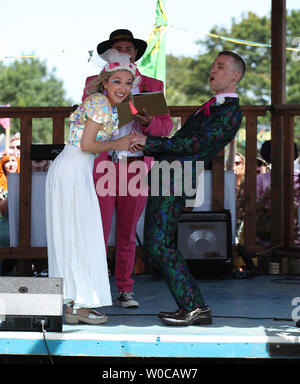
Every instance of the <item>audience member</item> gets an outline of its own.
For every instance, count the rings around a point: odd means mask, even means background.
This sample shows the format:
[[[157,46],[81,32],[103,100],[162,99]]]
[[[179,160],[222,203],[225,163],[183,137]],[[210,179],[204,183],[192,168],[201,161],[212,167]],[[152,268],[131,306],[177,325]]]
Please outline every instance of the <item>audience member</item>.
[[[8,194],[7,179],[7,175],[10,173],[20,172],[20,162],[19,158],[15,154],[10,151],[5,151],[0,154],[0,216],[7,216],[7,198]]]
[[[0,153],[0,247],[10,247],[9,235],[8,214],[8,198],[7,175],[11,173],[19,172],[20,168],[20,164],[19,159],[11,150]],[[3,274],[7,266],[11,264],[10,261],[6,262],[6,260],[0,263],[1,274]]]
[[[9,146],[9,150],[14,152],[16,156],[20,157],[20,151],[21,147],[20,140],[20,135],[21,134],[17,133],[11,137]]]
[[[270,168],[268,164],[265,160],[260,157],[258,157],[257,160],[256,173],[258,174],[262,174],[270,171]]]
[[[239,188],[241,187],[244,182],[245,172],[245,157],[239,152],[237,152],[235,156],[234,164],[233,169],[236,175],[236,187]]]
[[[257,243],[264,247],[269,247],[271,244],[271,172],[262,173],[257,175],[256,186],[256,197],[257,201],[256,218],[256,227]],[[299,175],[294,174],[294,205],[295,209],[294,222],[294,243],[298,245],[300,242],[300,235],[298,217],[298,211],[300,191]],[[263,159],[269,164],[271,164],[271,139],[262,145],[260,153]],[[294,142],[294,159],[298,158],[298,150],[296,145]]]

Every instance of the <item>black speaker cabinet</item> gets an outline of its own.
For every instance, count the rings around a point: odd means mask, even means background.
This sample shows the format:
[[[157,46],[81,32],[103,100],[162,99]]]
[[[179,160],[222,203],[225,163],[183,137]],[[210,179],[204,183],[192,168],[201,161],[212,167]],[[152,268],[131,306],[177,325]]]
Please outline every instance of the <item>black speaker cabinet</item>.
[[[214,275],[226,274],[231,271],[232,261],[232,239],[231,216],[229,209],[221,211],[194,211],[182,214],[178,225],[177,238],[177,246],[190,268],[193,274],[198,277],[202,277]]]
[[[64,144],[32,144],[31,147],[31,160],[41,161],[42,160],[54,160],[57,155],[63,150],[64,146]]]

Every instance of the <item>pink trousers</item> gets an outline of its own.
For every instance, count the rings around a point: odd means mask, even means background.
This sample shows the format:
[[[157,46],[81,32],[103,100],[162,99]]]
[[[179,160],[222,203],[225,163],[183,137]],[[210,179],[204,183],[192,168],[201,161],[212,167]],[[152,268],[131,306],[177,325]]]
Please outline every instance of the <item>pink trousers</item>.
[[[109,236],[111,231],[111,226],[114,210],[116,210],[116,226],[115,231],[116,235],[115,272],[115,281],[119,292],[132,291],[134,281],[131,277],[134,269],[136,242],[135,235],[138,221],[143,211],[147,200],[147,196],[140,195],[136,196],[131,195],[130,190],[126,190],[132,179],[140,172],[129,173],[128,170],[132,163],[121,166],[119,162],[114,164],[116,173],[110,180],[115,180],[115,192],[112,188],[107,196],[99,195],[99,186],[102,178],[108,176],[108,171],[94,173],[94,180],[96,189],[101,212],[105,244],[107,249]]]

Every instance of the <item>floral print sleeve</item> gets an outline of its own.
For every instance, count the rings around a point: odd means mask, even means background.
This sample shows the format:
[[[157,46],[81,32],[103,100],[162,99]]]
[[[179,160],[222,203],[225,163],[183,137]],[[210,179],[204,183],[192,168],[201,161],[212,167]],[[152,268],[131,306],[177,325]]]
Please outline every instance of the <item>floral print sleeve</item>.
[[[97,140],[106,141],[110,139],[112,135],[118,135],[118,117],[116,107],[111,107],[107,98],[103,94],[97,93],[88,97],[70,116],[70,128],[69,137],[67,143],[73,145],[80,146],[80,141],[86,120],[88,118],[100,124],[101,124],[99,131],[96,138]]]
[[[101,94],[97,93],[87,98],[83,104],[84,111],[85,117],[86,117],[98,123],[103,124],[107,123],[111,118],[111,108],[109,103],[106,97],[105,97]]]

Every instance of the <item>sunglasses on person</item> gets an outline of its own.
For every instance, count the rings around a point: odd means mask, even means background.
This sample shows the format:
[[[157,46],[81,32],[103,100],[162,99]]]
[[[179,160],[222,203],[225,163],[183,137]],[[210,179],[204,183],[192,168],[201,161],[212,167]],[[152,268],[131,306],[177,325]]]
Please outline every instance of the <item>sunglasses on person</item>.
[[[241,161],[235,161],[234,164],[236,165],[240,165],[241,163]]]

